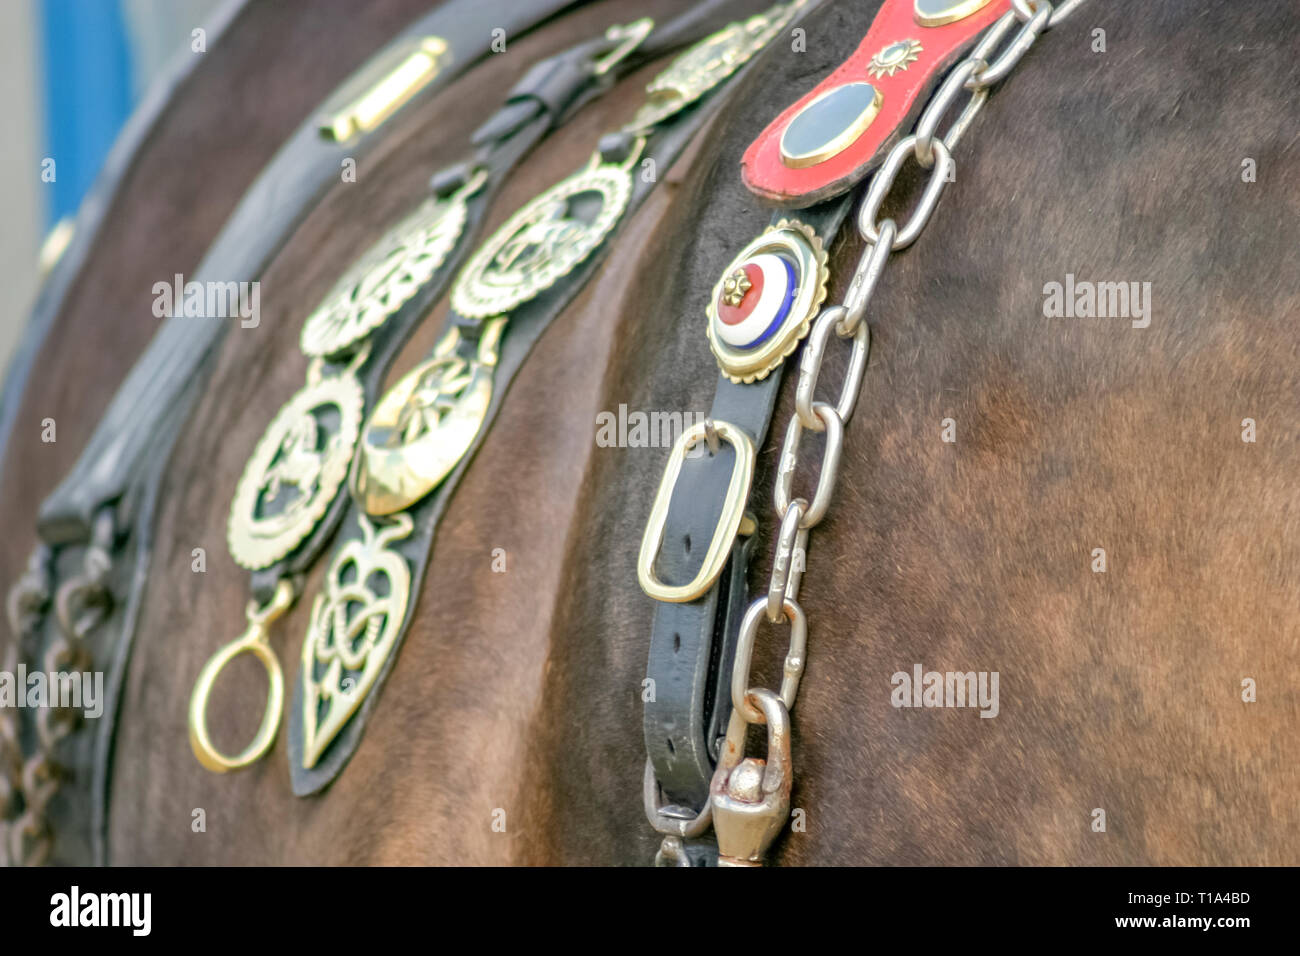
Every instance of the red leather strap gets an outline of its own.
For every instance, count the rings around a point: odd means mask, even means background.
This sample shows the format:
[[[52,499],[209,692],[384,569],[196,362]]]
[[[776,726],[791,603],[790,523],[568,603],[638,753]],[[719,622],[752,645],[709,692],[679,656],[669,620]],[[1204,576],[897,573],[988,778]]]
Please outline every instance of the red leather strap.
[[[973,44],[981,33],[1009,9],[1009,0],[993,0],[972,14],[942,26],[923,26],[915,15],[914,0],[884,0],[865,38],[853,55],[820,84],[779,115],[747,150],[742,161],[742,178],[750,190],[782,206],[806,207],[844,192],[864,178],[911,125],[929,91],[935,87],[952,64]],[[836,154],[814,164],[795,169],[782,159],[781,140],[789,124],[808,104],[832,90],[854,83],[870,83],[880,95],[879,112],[857,139]],[[869,72],[873,58],[893,45],[915,40],[906,58],[915,55],[916,59],[896,68],[892,75],[885,71]]]

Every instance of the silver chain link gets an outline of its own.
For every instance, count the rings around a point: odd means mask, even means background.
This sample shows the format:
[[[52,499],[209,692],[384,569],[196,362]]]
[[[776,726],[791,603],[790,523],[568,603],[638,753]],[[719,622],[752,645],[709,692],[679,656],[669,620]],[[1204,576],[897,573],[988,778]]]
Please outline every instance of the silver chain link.
[[[1012,9],[987,29],[968,57],[954,68],[922,111],[915,133],[899,141],[871,180],[858,214],[858,231],[866,243],[843,303],[826,307],[818,317],[802,354],[796,391],[796,411],[787,428],[774,490],[776,514],[781,523],[771,577],[766,593],[751,603],[742,622],[731,683],[733,709],[746,724],[766,724],[765,716],[753,704],[758,689],[751,685],[749,672],[759,623],[764,617],[775,625],[785,618],[791,629],[779,699],[774,705],[787,711],[793,707],[804,665],[809,620],[796,598],[805,565],[807,533],[823,519],[831,503],[842,454],[844,425],[854,410],[869,352],[869,332],[864,316],[889,255],[913,243],[929,220],[956,166],[951,152],[987,100],[989,89],[1007,76],[1042,32],[1067,18],[1084,0],[1069,0],[1055,7],[1047,0],[1012,0]],[[908,156],[931,173],[918,204],[903,226],[877,216]],[[794,495],[793,480],[800,463],[800,440],[805,429],[825,434],[826,442],[812,502]],[[833,405],[815,396],[832,331],[851,348],[846,376],[838,400]],[[936,135],[941,122],[963,90],[971,92],[968,101],[943,136]],[[993,57],[1017,23],[1020,28],[1013,39]]]

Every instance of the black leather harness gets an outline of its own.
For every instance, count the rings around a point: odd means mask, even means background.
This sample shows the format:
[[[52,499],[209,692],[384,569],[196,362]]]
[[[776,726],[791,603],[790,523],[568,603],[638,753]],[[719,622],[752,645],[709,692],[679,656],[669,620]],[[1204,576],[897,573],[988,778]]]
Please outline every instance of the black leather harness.
[[[93,661],[107,670],[105,710],[95,734],[74,734],[60,744],[59,763],[74,774],[74,785],[60,789],[50,809],[60,835],[54,862],[105,862],[107,785],[111,768],[113,734],[122,681],[149,566],[152,543],[152,518],[165,465],[177,434],[204,383],[210,359],[229,325],[220,321],[199,322],[180,316],[166,320],[118,391],[72,471],[42,505],[37,519],[40,543],[30,560],[26,592],[10,604],[35,605],[9,616],[18,625],[19,653],[24,660],[41,661],[58,628],[70,629],[84,610],[75,606],[56,616],[43,613],[52,597],[63,610],[70,602],[57,599],[93,590],[105,616],[84,632],[83,643]],[[342,144],[322,138],[314,118],[297,130],[247,192],[196,271],[196,282],[258,276],[322,191],[337,177],[342,158],[363,156],[380,139],[373,128]],[[454,56],[404,109],[419,105],[490,53],[495,29],[519,35],[582,0],[540,0],[527,4],[486,0],[450,0],[417,21],[373,59],[380,59],[411,37],[437,35],[446,40]],[[35,727],[24,726],[20,731],[23,752],[31,754],[37,746]]]

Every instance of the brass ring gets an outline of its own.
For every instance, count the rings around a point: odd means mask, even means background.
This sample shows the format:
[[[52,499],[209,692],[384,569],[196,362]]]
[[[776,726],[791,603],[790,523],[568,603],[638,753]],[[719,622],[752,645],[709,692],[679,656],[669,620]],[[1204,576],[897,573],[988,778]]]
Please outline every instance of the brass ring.
[[[268,624],[285,612],[294,599],[293,590],[288,581],[281,581],[272,600],[263,611],[250,606],[248,628],[240,637],[219,649],[205,664],[194,687],[190,702],[188,719],[190,744],[197,759],[206,769],[219,773],[242,768],[255,762],[268,751],[275,741],[283,708],[284,680],[282,668],[268,641]],[[265,669],[269,682],[265,711],[254,739],[237,755],[229,756],[218,750],[211,740],[207,724],[207,710],[213,688],[220,673],[233,660],[246,652],[255,656]]]

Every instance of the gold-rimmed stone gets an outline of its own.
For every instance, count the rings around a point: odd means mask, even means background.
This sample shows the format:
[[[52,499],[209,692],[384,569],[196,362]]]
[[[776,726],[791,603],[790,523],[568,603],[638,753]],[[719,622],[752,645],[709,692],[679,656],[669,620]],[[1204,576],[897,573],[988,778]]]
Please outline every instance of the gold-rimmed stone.
[[[787,124],[780,141],[780,153],[783,164],[790,168],[807,168],[827,161],[851,146],[869,127],[879,113],[883,100],[882,93],[870,83],[858,82],[842,85],[826,91],[804,106]]]
[[[920,25],[926,27],[938,27],[967,18],[987,6],[993,0],[914,0],[914,20]]]

